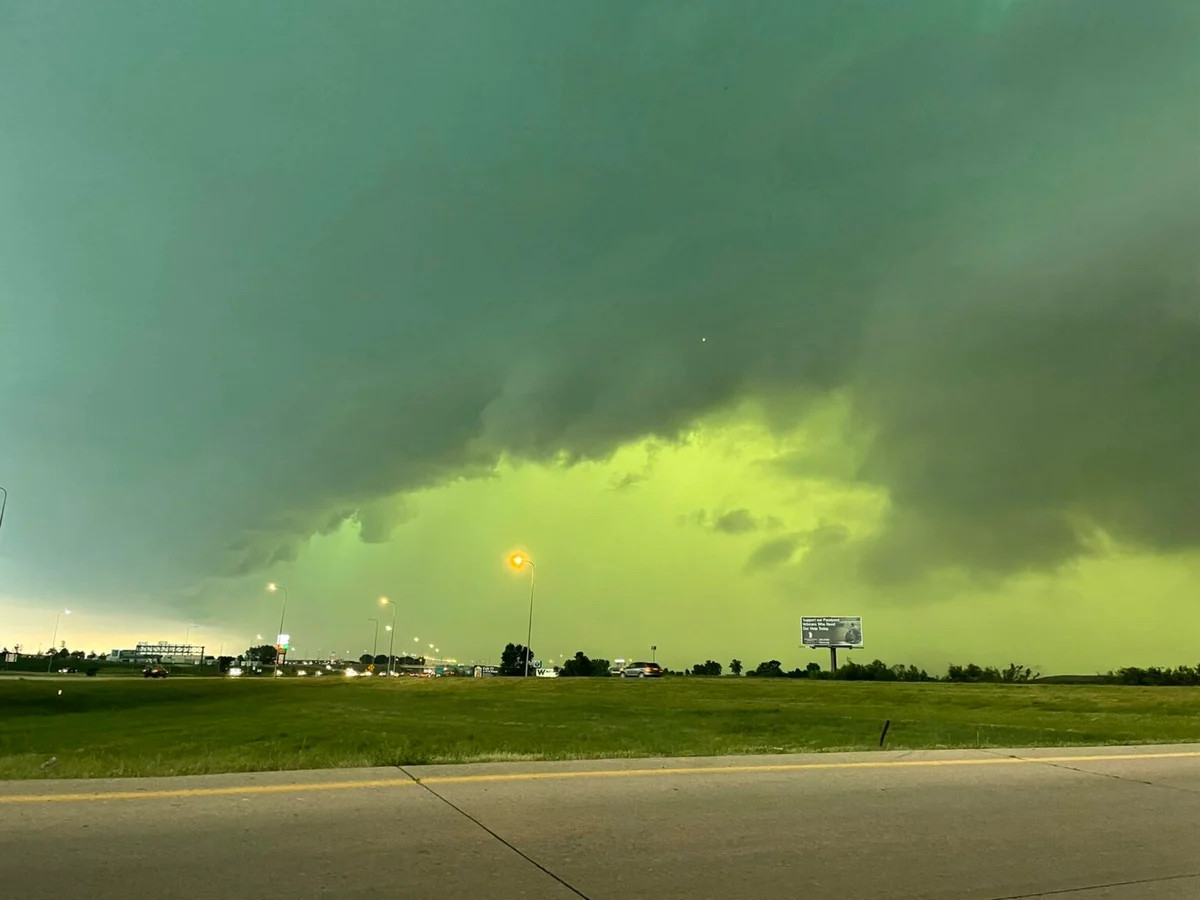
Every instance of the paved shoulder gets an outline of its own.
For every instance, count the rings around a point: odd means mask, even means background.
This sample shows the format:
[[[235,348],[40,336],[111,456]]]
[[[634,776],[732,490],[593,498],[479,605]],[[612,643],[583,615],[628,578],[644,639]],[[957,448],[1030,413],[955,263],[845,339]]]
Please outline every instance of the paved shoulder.
[[[1200,826],[1200,745],[857,753],[762,757],[491,764],[147,779],[0,783],[0,881],[30,899],[81,892],[96,900],[126,896],[130,884],[149,883],[169,869],[174,893],[237,896],[250,884],[285,884],[288,898],[393,896],[587,898],[650,896],[663,900],[716,896],[994,900],[1063,895],[1081,900],[1150,900],[1200,895],[1200,869],[1193,838]]]

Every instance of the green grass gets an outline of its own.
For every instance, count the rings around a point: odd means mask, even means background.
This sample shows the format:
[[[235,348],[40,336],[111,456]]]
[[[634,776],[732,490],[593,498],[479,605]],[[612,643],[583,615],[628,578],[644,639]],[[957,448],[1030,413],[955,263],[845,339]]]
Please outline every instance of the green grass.
[[[395,681],[202,679],[156,680],[0,679],[0,778],[139,776],[477,761],[775,753],[876,748],[884,719],[891,719],[887,748],[1057,746],[1200,741],[1200,689],[1025,685],[893,684],[762,679],[451,679]],[[58,764],[44,770],[41,765],[53,756]]]

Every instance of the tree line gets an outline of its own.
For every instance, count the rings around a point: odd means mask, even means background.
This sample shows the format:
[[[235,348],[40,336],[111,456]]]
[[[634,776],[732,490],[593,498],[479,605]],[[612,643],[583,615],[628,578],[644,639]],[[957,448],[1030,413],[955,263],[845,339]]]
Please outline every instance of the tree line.
[[[943,675],[935,675],[914,665],[888,664],[878,658],[866,664],[847,660],[833,673],[814,661],[787,671],[778,659],[767,660],[748,670],[740,659],[733,658],[727,667],[711,659],[682,670],[663,669],[666,675],[697,677],[721,677],[727,670],[731,675],[761,678],[806,678],[812,680],[1021,684],[1043,680],[1035,668],[1013,662],[1002,668],[975,664],[950,664]],[[1185,685],[1200,686],[1200,666],[1184,666],[1172,668],[1152,667],[1148,668],[1126,667],[1093,676],[1079,676],[1078,680],[1090,683],[1136,685]],[[608,659],[588,657],[584,651],[580,651],[555,669],[561,677],[607,677],[612,665]],[[536,672],[535,654],[523,645],[509,643],[502,653],[499,674],[509,676],[525,675],[525,662],[528,657],[530,676]],[[1060,676],[1053,680],[1068,681],[1072,678]]]

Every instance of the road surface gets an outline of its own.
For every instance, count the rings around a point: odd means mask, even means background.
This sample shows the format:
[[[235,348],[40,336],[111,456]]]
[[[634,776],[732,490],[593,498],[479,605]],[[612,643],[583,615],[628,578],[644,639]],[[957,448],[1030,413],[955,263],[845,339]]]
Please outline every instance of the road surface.
[[[1061,900],[1166,900],[1200,895],[1200,745],[1088,749],[894,752],[710,759],[498,764],[124,780],[0,782],[0,886],[22,900],[80,895],[95,900],[132,896],[338,898],[424,897],[625,900],[635,898],[791,898],[981,900],[1051,897]]]

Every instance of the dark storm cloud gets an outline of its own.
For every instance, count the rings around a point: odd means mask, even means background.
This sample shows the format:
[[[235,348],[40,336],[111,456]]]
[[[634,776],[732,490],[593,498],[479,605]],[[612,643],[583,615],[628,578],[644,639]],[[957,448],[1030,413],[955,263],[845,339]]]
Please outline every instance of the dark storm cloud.
[[[177,582],[180,571],[250,571],[293,556],[306,537],[357,516],[368,540],[383,540],[398,523],[371,511],[392,493],[490,472],[501,452],[538,460],[600,457],[632,437],[675,435],[699,414],[751,393],[793,404],[846,389],[870,446],[860,476],[890,489],[894,520],[869,555],[872,572],[893,579],[942,564],[1002,571],[1052,565],[1082,551],[1098,527],[1131,542],[1167,549],[1197,544],[1200,342],[1195,259],[1200,193],[1200,7],[1187,1],[1079,0],[1050,3],[544,3],[524,1],[471,6],[181,3],[53,10],[39,3],[10,4],[0,42],[0,236],[6,249],[0,360],[1,449],[18,552],[98,590]]]
[[[740,508],[723,513],[713,520],[713,529],[720,531],[733,534],[747,533],[756,530],[760,526],[758,521],[746,508]]]
[[[746,572],[759,572],[777,568],[789,562],[802,547],[812,550],[836,548],[846,543],[850,538],[850,531],[839,523],[823,522],[815,528],[769,539],[760,543],[754,550],[746,561],[745,568]]]
[[[730,535],[741,535],[765,529],[772,530],[782,527],[782,521],[774,516],[756,516],[747,508],[737,508],[731,510],[721,511],[697,510],[690,514],[677,516],[677,524],[695,526]]]
[[[749,557],[745,565],[745,571],[752,573],[766,571],[776,568],[788,562],[802,545],[803,541],[803,535],[794,534],[768,540],[760,544]]]

